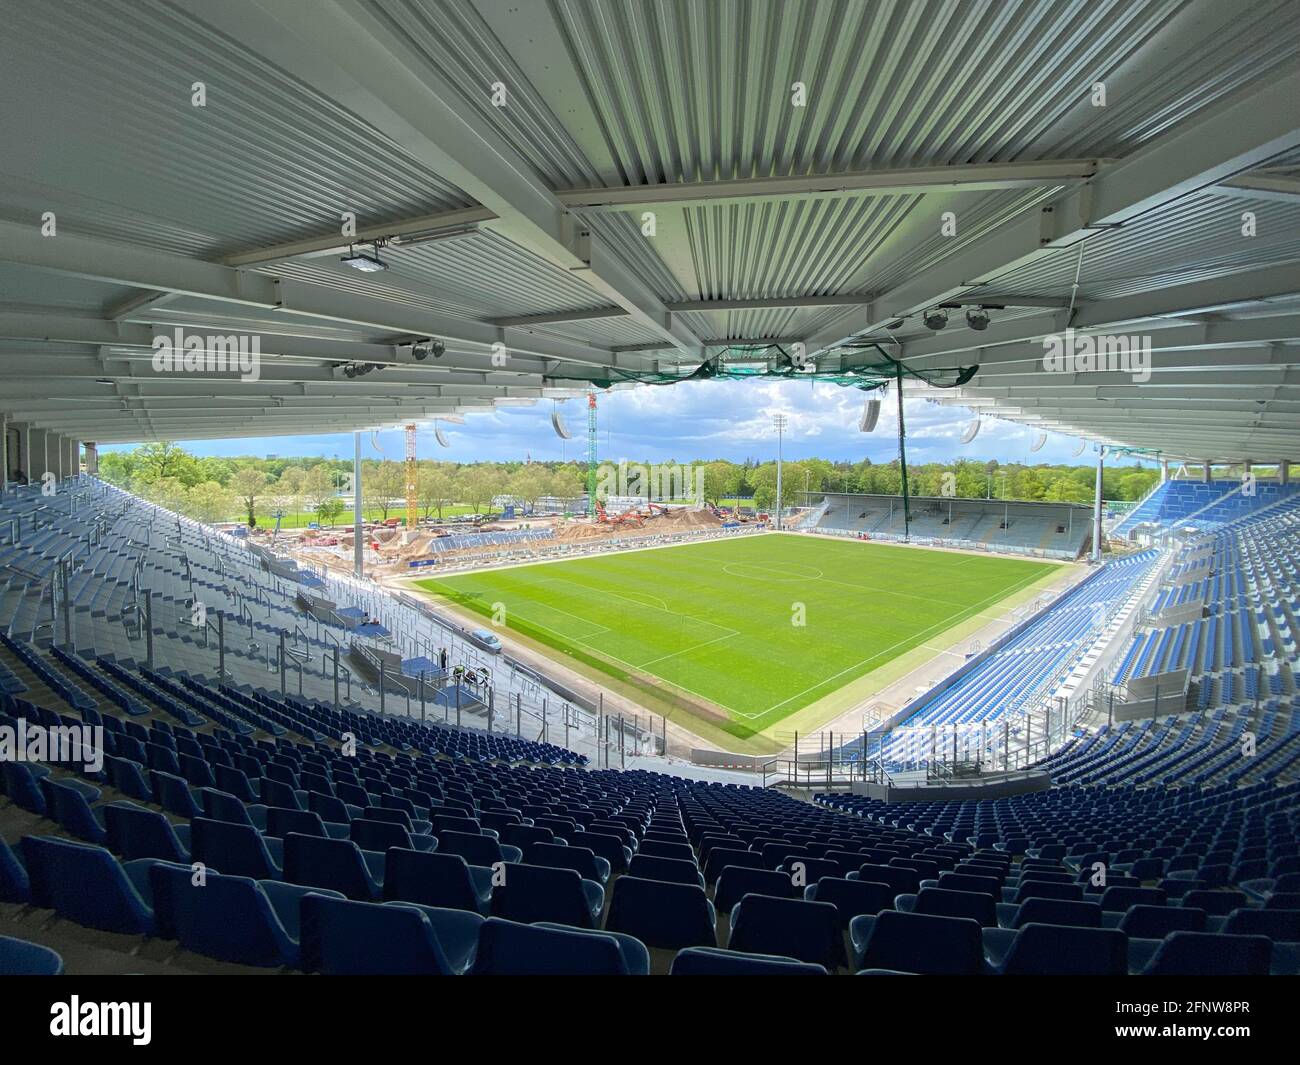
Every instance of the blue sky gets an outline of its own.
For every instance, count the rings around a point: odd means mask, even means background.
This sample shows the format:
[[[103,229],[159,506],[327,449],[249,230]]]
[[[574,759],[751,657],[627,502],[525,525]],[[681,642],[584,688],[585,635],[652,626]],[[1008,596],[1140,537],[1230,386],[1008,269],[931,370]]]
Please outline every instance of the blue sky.
[[[764,461],[775,457],[776,441],[771,416],[781,410],[790,417],[783,455],[790,460],[810,457],[855,461],[888,461],[897,455],[895,399],[887,395],[875,432],[864,435],[857,428],[866,393],[826,383],[717,380],[603,393],[599,397],[599,445],[601,460],[681,461],[752,458]],[[544,400],[531,407],[508,407],[466,416],[464,425],[443,425],[451,447],[439,447],[429,426],[421,426],[418,456],[464,463],[485,460],[581,460],[585,453],[586,403],[572,398],[559,406],[574,439],[562,441],[550,427],[552,401]],[[1029,452],[1037,433],[1008,422],[987,419],[973,443],[962,446],[959,436],[972,417],[970,410],[915,398],[906,400],[908,462],[948,462],[963,458],[1009,462],[1093,464],[1096,458],[1090,447],[1073,459],[1078,439],[1051,433],[1039,452]],[[182,441],[183,446],[200,455],[314,456],[351,458],[353,445],[350,433],[208,441]],[[401,432],[379,433],[378,443],[385,457],[398,460],[405,454]],[[362,457],[379,457],[368,435]]]

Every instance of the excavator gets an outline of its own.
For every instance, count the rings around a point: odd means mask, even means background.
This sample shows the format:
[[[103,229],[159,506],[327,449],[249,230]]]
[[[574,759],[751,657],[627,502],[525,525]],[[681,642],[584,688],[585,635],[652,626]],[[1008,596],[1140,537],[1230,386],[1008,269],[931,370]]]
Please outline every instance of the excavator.
[[[644,528],[644,522],[639,514],[634,510],[630,509],[612,517],[608,514],[603,504],[598,499],[596,502],[597,522],[601,524],[608,524],[613,526],[622,525],[630,525],[640,528]]]

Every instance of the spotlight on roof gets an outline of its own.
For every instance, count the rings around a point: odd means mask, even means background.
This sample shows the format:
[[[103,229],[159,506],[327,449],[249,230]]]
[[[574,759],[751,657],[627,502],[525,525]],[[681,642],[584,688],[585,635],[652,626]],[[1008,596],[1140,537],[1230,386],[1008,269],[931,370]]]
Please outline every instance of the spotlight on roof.
[[[946,327],[948,320],[948,316],[946,311],[940,308],[936,308],[925,312],[923,316],[923,321],[926,328],[935,331],[940,331]]]
[[[885,326],[887,330],[895,332],[902,329],[906,324],[904,318],[899,317],[887,322]]]
[[[357,366],[350,364],[343,366],[343,373],[346,378],[353,379],[357,376]]]
[[[430,352],[431,342],[429,338],[423,338],[412,343],[412,356],[417,361],[422,361],[427,358]]]
[[[370,255],[350,249],[349,254],[341,257],[340,262],[362,272],[379,272],[387,269],[388,265],[376,255]]]
[[[980,331],[987,329],[990,319],[987,311],[983,308],[970,308],[965,313],[965,319],[968,326],[973,330]]]
[[[440,340],[434,339],[430,345],[430,352],[435,359],[439,359],[444,355],[446,348],[445,344]]]

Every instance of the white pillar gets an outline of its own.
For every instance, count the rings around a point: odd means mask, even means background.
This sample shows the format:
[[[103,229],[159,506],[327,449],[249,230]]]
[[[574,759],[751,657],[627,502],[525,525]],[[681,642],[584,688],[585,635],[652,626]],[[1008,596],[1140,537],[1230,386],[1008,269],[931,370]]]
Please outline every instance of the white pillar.
[[[1100,563],[1102,555],[1103,507],[1102,503],[1104,459],[1107,450],[1102,446],[1098,452],[1094,497],[1093,542],[1092,560]]]
[[[1203,483],[1209,484],[1212,478],[1211,471],[1211,464],[1208,460],[1203,463]]]
[[[1281,460],[1279,464],[1279,475],[1281,484],[1285,485],[1289,484],[1289,460]]]
[[[363,548],[362,459],[362,435],[357,431],[354,435],[354,522],[354,574],[359,579],[364,577]]]
[[[1163,458],[1160,463],[1160,483],[1166,483],[1169,479],[1169,460]]]
[[[30,431],[30,448],[27,475],[29,483],[38,485],[42,483],[43,475],[50,469],[47,460],[46,443],[47,435],[44,430],[33,427]]]

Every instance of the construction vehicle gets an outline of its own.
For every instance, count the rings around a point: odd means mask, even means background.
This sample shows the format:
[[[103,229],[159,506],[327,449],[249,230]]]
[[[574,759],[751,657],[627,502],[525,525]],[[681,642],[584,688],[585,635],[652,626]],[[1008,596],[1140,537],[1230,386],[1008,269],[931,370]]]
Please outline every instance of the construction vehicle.
[[[644,523],[641,516],[632,508],[617,515],[611,516],[607,513],[604,504],[597,500],[595,504],[598,524],[619,525],[632,525],[638,528],[644,528]]]

